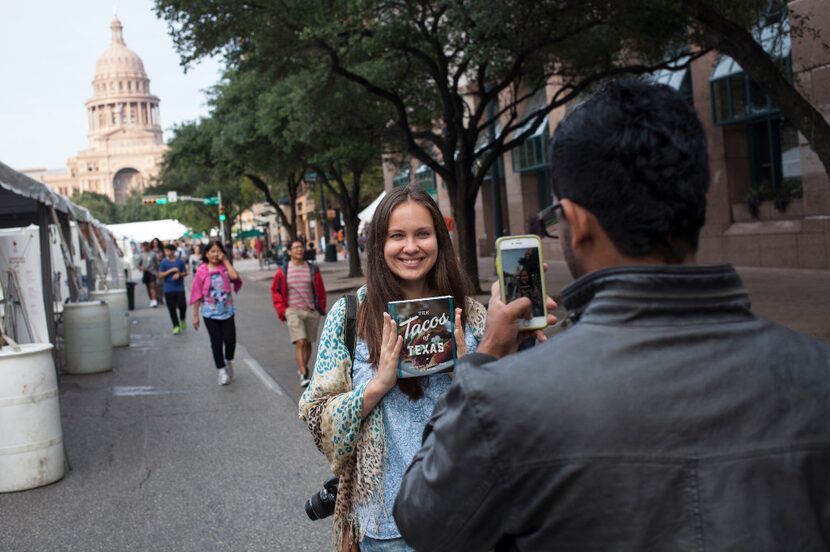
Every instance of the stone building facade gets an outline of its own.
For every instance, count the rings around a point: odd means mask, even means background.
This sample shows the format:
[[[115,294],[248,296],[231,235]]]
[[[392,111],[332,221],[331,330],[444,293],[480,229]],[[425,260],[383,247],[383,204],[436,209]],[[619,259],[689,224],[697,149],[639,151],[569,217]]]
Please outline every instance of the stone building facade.
[[[93,95],[87,102],[89,147],[68,160],[66,171],[50,171],[35,169],[23,172],[43,182],[57,192],[67,196],[86,191],[99,193],[107,196],[116,203],[124,203],[131,192],[144,190],[157,175],[166,147],[163,142],[159,108],[159,98],[150,92],[150,82],[140,57],[125,45],[122,24],[116,15],[111,22],[112,42],[97,60],[95,75],[92,81]]]

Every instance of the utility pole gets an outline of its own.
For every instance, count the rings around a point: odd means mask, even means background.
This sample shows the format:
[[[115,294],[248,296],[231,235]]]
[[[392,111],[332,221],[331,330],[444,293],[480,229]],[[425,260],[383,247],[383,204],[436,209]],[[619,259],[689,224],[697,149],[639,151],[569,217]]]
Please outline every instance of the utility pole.
[[[226,243],[226,238],[225,233],[224,222],[225,216],[224,211],[224,207],[222,201],[221,191],[217,191],[217,196],[219,204],[219,210],[220,234],[223,245]]]

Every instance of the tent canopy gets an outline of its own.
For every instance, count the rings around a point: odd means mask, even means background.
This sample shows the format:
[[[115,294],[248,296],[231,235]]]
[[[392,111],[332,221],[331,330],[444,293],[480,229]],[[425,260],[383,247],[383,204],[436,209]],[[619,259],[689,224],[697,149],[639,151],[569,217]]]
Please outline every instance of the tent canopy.
[[[154,237],[164,241],[181,238],[187,232],[188,228],[174,219],[162,219],[164,220],[148,221],[119,224],[106,225],[115,235],[124,236],[129,238],[136,242],[151,241]]]
[[[264,232],[258,229],[250,229],[237,233],[235,236],[236,239],[247,239],[259,236],[263,236]]]
[[[384,191],[368,206],[358,214],[358,218],[363,222],[368,223],[370,222],[377,207],[382,200],[385,196],[386,192]]]
[[[65,197],[55,192],[42,183],[35,180],[30,177],[19,172],[0,162],[0,227],[21,227],[39,223],[37,216],[38,204],[42,204],[68,214],[77,221],[90,223],[100,228],[101,224],[85,208],[75,204]]]

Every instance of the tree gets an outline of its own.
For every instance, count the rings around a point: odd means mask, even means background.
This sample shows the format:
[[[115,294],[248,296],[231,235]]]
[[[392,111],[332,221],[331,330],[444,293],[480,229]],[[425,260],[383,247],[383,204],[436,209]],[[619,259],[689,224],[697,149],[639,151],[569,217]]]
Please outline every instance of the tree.
[[[222,82],[213,89],[210,104],[212,108],[211,117],[218,131],[213,141],[212,154],[233,172],[248,179],[259,191],[267,203],[274,207],[281,223],[293,238],[297,236],[296,217],[296,201],[301,192],[308,153],[296,144],[286,142],[283,131],[286,121],[279,113],[270,112],[267,105],[263,107],[262,97],[269,92],[277,77],[271,69],[260,71],[248,71],[232,70],[227,71]],[[283,210],[282,205],[288,203],[288,214]]]
[[[303,151],[307,156],[305,162],[325,188],[335,197],[344,216],[350,278],[362,276],[358,245],[359,212],[383,188],[380,166],[382,148],[392,143],[394,138],[384,126],[391,116],[385,106],[353,84],[339,81],[325,68],[305,69],[282,79],[263,95],[260,102],[261,126],[271,133],[282,132],[283,144],[296,151]]]
[[[472,206],[491,167],[502,155],[528,138],[553,110],[572,100],[599,80],[624,74],[642,74],[675,61],[662,59],[654,65],[628,62],[629,41],[606,2],[555,0],[503,0],[448,0],[441,2],[414,0],[352,2],[343,0],[316,1],[284,0],[241,5],[230,0],[156,0],[156,12],[166,19],[185,63],[209,54],[224,53],[228,63],[238,66],[265,65],[284,71],[295,71],[298,59],[326,64],[333,73],[386,103],[392,111],[391,125],[399,132],[408,154],[433,170],[445,183],[456,222],[461,262],[478,287],[477,247]],[[554,81],[558,86],[551,99],[522,110],[527,99],[535,98]],[[496,106],[494,118],[487,113],[490,105]]]
[[[771,25],[779,24],[788,17],[788,7],[786,2],[773,2],[771,12],[769,0],[743,1],[744,9],[737,9],[731,2],[710,0],[682,0],[673,4],[676,11],[688,18],[689,28],[694,30],[694,42],[728,55],[737,61],[750,78],[762,88],[776,104],[786,119],[806,138],[824,166],[826,175],[830,175],[830,124],[817,108],[810,103],[782,70],[782,64],[767,52],[755,38],[752,31],[765,23]],[[810,17],[793,13],[789,19],[796,19],[790,26],[797,35],[810,34],[817,40],[820,34],[810,27]],[[823,42],[823,46],[826,50],[829,46]],[[772,16],[773,21],[764,21]]]
[[[101,222],[107,224],[114,224],[120,222],[119,217],[118,207],[108,196],[94,192],[85,191],[83,192],[72,194],[71,201],[88,209],[95,218]]]
[[[179,195],[187,195],[195,197],[214,197],[221,191],[223,206],[228,220],[233,220],[254,201],[252,194],[243,188],[240,175],[234,173],[221,157],[216,155],[213,142],[217,139],[217,127],[212,119],[204,118],[198,121],[185,123],[173,129],[174,136],[168,143],[169,148],[164,157],[157,185],[147,191],[156,192],[177,191]],[[207,233],[210,229],[219,227],[219,212],[216,206],[195,202],[183,202],[166,206],[168,211],[193,230]]]
[[[461,261],[467,272],[478,280],[474,215],[471,209],[485,176],[501,156],[531,136],[552,110],[563,106],[605,79],[652,72],[660,68],[676,68],[680,58],[687,64],[716,46],[734,57],[769,94],[818,151],[824,149],[823,118],[798,100],[794,86],[772,72],[773,60],[752,40],[749,32],[769,0],[668,0],[619,2],[556,0],[365,0],[361,2],[342,0],[265,0],[241,5],[231,0],[156,0],[156,12],[167,21],[184,63],[221,52],[232,66],[266,65],[280,71],[295,72],[299,60],[326,63],[333,73],[387,103],[394,112],[391,122],[403,138],[407,154],[433,170],[446,184],[457,225]]]

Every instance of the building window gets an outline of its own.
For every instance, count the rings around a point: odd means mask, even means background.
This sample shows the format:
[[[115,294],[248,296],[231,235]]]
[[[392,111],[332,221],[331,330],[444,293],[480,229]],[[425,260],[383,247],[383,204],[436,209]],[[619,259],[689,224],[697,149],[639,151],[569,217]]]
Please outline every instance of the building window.
[[[536,171],[544,169],[547,165],[545,153],[547,140],[547,120],[546,118],[534,134],[528,138],[520,145],[514,148],[511,152],[513,171],[518,173]]]
[[[415,170],[415,179],[414,183],[416,187],[426,192],[434,198],[437,202],[437,196],[436,177],[433,169],[426,165],[422,164]]]
[[[781,201],[786,204],[791,200],[802,197],[802,173],[800,161],[800,149],[797,131],[784,118],[775,118],[749,124],[747,126],[750,160],[751,189],[753,194],[762,201]]]
[[[410,171],[408,167],[403,168],[396,172],[392,180],[393,187],[403,187],[409,185],[409,175]]]

